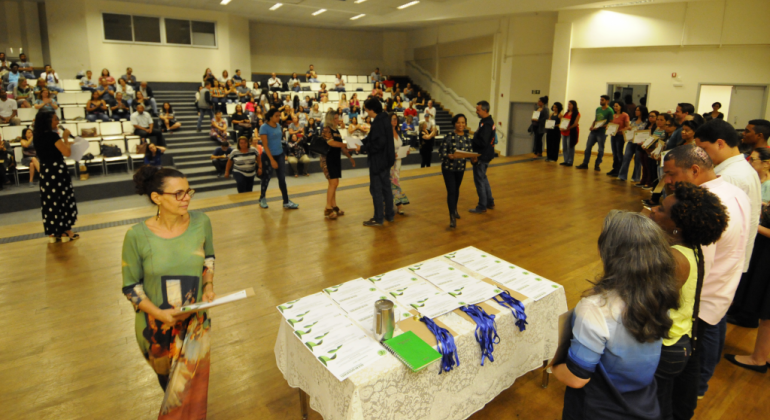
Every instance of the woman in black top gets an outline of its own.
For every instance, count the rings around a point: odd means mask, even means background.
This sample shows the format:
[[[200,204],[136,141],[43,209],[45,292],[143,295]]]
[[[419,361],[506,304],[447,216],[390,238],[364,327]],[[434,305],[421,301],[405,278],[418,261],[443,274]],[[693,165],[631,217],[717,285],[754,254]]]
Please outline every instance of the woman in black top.
[[[447,201],[450,218],[450,228],[456,228],[456,219],[460,218],[457,208],[460,188],[464,175],[467,159],[455,157],[454,152],[459,151],[472,152],[471,140],[466,131],[466,117],[462,114],[458,114],[453,117],[452,122],[454,127],[454,131],[446,136],[439,146],[439,155],[442,160],[442,173],[447,191]]]
[[[278,93],[278,92],[274,91],[270,99],[270,104],[275,107],[275,108],[280,109],[284,106],[283,102]]]
[[[325,122],[322,134],[330,148],[329,152],[324,156],[320,156],[320,164],[325,176],[328,180],[327,199],[327,203],[324,214],[328,219],[334,219],[345,214],[337,205],[336,200],[336,192],[341,176],[341,153],[344,153],[348,158],[353,168],[355,168],[355,162],[352,158],[344,142],[338,129],[339,117],[338,113],[327,113]]]
[[[33,130],[28,128],[27,128],[22,131],[20,142],[22,146],[23,154],[22,164],[29,167],[29,187],[32,188],[37,186],[34,182],[34,176],[36,172],[40,172],[40,164],[36,156],[36,152],[33,137]]]
[[[172,107],[169,102],[165,102],[162,106],[159,117],[162,122],[161,127],[163,132],[170,132],[178,129],[181,127],[181,123],[176,120],[174,112]]]
[[[45,232],[51,243],[59,241],[64,243],[80,237],[70,229],[76,223],[78,214],[74,192],[64,158],[70,156],[71,152],[70,131],[65,129],[61,138],[57,131],[59,121],[54,112],[38,112],[35,119],[34,132],[35,147],[40,165],[40,179],[41,205]]]
[[[548,103],[548,96],[539,97],[535,111],[540,113],[537,118],[532,118],[532,122],[529,130],[533,135],[533,154],[538,157],[542,157],[543,147],[543,136],[545,133],[545,123],[550,115],[546,107]]]
[[[551,108],[552,112],[549,117],[549,120],[553,120],[555,124],[552,128],[546,130],[546,151],[547,153],[546,162],[555,162],[558,160],[561,135],[559,127],[563,109],[563,105],[559,102],[555,102]]]
[[[236,138],[243,136],[249,139],[252,137],[253,131],[251,123],[248,116],[243,112],[242,104],[237,104],[235,108],[235,114],[232,115],[232,119],[231,123],[235,130],[236,134]]]
[[[107,113],[108,107],[104,100],[102,100],[97,92],[92,92],[91,99],[87,102],[86,107],[86,117],[89,122],[96,122],[97,119],[105,122],[109,122],[111,121]]]
[[[716,102],[712,104],[712,111],[703,114],[704,122],[708,122],[714,119],[724,119],[724,114],[720,112],[721,106],[722,106],[720,102]]]

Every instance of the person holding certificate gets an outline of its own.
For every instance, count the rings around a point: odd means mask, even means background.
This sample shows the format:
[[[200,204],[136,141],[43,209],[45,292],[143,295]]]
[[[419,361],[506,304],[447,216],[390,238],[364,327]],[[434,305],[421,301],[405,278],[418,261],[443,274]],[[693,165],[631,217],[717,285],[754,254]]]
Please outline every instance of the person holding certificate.
[[[394,165],[391,168],[390,174],[391,188],[397,213],[404,216],[402,206],[409,204],[409,200],[400,187],[400,176],[401,162],[409,153],[409,148],[407,144],[404,148],[404,138],[401,131],[401,127],[398,122],[398,115],[394,113],[389,113],[393,133],[394,147],[396,153]]]
[[[339,115],[335,112],[329,112],[326,114],[322,136],[326,141],[330,148],[326,155],[320,155],[320,165],[328,182],[327,195],[327,202],[324,214],[325,218],[334,219],[345,214],[337,205],[336,200],[336,190],[338,186],[342,171],[341,164],[341,153],[344,153],[348,158],[353,168],[355,168],[355,162],[351,156],[345,143],[342,138],[338,128],[339,124]]]
[[[126,232],[122,250],[122,292],[135,310],[135,334],[140,351],[157,376],[160,385],[165,394],[159,415],[171,418],[206,418],[210,361],[210,320],[206,311],[182,313],[179,308],[188,304],[213,301],[215,297],[213,281],[215,256],[211,223],[208,216],[201,212],[188,212],[188,207],[195,191],[191,189],[184,174],[175,169],[144,165],[133,174],[137,194],[147,195],[151,203],[157,207],[157,215],[135,225]]]
[[[612,170],[605,175],[616,177],[619,175],[623,159],[623,147],[625,143],[625,139],[624,134],[629,128],[630,119],[628,115],[625,111],[625,106],[618,102],[613,105],[614,114],[613,117],[612,124],[617,125],[616,131],[611,136],[611,148],[613,156],[613,163]],[[608,126],[607,130],[609,135],[610,128]]]
[[[546,144],[547,146],[546,151],[547,153],[546,162],[554,162],[558,161],[559,149],[561,134],[558,126],[560,125],[562,116],[563,106],[560,102],[555,102],[551,108],[551,114],[545,124],[546,134]]]
[[[628,177],[628,173],[631,160],[634,159],[634,169],[632,177],[633,181],[637,183],[635,186],[640,187],[644,186],[640,182],[642,163],[642,157],[644,153],[639,145],[634,142],[634,138],[636,131],[642,131],[646,130],[648,122],[648,112],[646,106],[637,106],[634,112],[636,117],[631,122],[629,128],[626,133],[626,147],[618,177],[621,180],[626,181]]]
[[[433,121],[430,113],[426,112],[425,114],[425,119],[420,125],[420,143],[419,152],[421,156],[421,168],[430,167],[434,145],[435,138],[437,134],[437,129]]]
[[[588,165],[590,161],[592,149],[594,144],[598,144],[598,151],[594,169],[597,171],[601,170],[600,166],[603,159],[606,136],[606,123],[611,121],[614,116],[614,111],[609,106],[610,99],[608,95],[602,95],[600,98],[600,107],[596,108],[595,119],[590,128],[591,133],[589,135],[585,150],[583,163],[575,168],[578,169],[588,169]]]
[[[572,166],[574,158],[574,148],[578,141],[579,133],[579,125],[580,115],[576,101],[570,100],[568,103],[567,112],[563,117],[559,126],[560,126],[562,138],[562,145],[564,161],[559,165],[568,166]]]
[[[545,107],[548,103],[548,96],[540,97],[537,103],[537,107],[532,116],[532,122],[529,130],[533,135],[533,154],[538,157],[542,157],[543,145],[543,136],[546,132],[545,125],[549,115]]]
[[[455,130],[446,136],[439,146],[439,155],[442,160],[442,173],[447,191],[447,203],[450,216],[450,228],[456,228],[456,221],[460,216],[457,210],[457,205],[459,198],[460,187],[464,176],[467,158],[459,157],[461,152],[465,152],[472,153],[472,147],[471,140],[466,131],[467,124],[466,117],[462,114],[458,114],[453,117],[452,122]]]

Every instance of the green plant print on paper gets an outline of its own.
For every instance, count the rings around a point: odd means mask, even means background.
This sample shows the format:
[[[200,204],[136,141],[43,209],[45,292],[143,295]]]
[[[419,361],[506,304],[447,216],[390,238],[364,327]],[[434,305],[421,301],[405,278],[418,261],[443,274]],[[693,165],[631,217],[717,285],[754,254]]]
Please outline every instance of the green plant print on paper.
[[[331,294],[337,292],[342,285],[340,284],[341,285],[331,286],[333,287],[323,289],[327,294]]]
[[[285,310],[290,309],[295,305],[292,305],[300,300],[301,299],[297,299],[278,306],[279,311],[280,311],[282,314]]]
[[[313,350],[313,348],[319,346],[323,344],[323,340],[321,340],[317,342],[305,342],[305,344],[312,352]]]
[[[328,362],[336,359],[337,355],[335,353],[332,357],[322,356],[319,357],[319,360],[325,365],[323,366],[328,366]]]
[[[327,352],[328,353],[332,354],[337,352],[343,345],[339,345],[336,349],[333,349]]]
[[[387,354],[388,353],[384,350],[380,350],[376,353],[380,356],[383,356]]]

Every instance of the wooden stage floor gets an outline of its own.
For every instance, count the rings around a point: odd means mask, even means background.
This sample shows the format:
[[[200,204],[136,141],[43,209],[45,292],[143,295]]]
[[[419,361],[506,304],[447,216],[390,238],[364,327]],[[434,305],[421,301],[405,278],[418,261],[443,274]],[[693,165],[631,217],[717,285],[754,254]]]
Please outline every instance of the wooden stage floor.
[[[360,276],[372,276],[472,244],[564,285],[572,308],[600,268],[596,244],[604,217],[611,208],[639,211],[647,192],[594,171],[581,171],[538,160],[501,158],[488,170],[497,208],[479,216],[467,212],[477,201],[471,173],[466,171],[459,207],[462,218],[456,230],[449,230],[445,190],[439,166],[402,172],[402,185],[411,203],[393,225],[378,229],[361,227],[372,214],[367,178],[343,178],[337,201],[348,214],[335,221],[324,220],[325,183],[289,189],[300,210],[284,211],[276,200],[264,211],[254,204],[257,193],[193,201],[192,209],[222,207],[208,212],[213,224],[217,264],[215,283],[219,294],[251,287],[257,292],[248,302],[212,309],[212,369],[209,399],[209,419],[299,419],[298,392],[288,386],[276,366],[273,349],[280,320],[275,305]],[[0,314],[7,324],[0,347],[0,419],[150,419],[156,417],[163,396],[155,375],[139,353],[134,336],[134,311],[121,293],[121,245],[129,224],[111,223],[153,215],[151,206],[80,217],[78,226],[87,228],[76,243],[48,245],[45,239],[20,240],[0,245]],[[770,376],[746,371],[724,362],[719,364],[709,392],[699,404],[697,419],[758,419],[770,416]],[[560,419],[564,387],[552,378],[549,389],[540,388],[541,369],[525,375],[471,419]],[[756,331],[728,326],[726,352],[746,353],[752,350]],[[0,239],[42,232],[41,223],[0,227]],[[311,412],[310,419],[321,419],[319,413]]]

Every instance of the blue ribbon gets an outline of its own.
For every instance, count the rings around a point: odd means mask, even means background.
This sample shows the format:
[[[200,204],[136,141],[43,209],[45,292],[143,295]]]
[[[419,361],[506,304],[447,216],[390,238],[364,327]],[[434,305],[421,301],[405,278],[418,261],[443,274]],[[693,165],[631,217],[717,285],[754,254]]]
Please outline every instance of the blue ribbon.
[[[509,308],[517,319],[515,323],[519,330],[523,332],[528,324],[526,320],[527,318],[524,306],[522,302],[514,298],[506,291],[493,298],[496,302],[502,306]],[[499,296],[503,301],[497,299]]]
[[[435,336],[438,344],[438,350],[442,355],[441,368],[438,374],[451,371],[455,365],[459,366],[460,364],[453,337],[447,330],[435,324],[431,318],[423,317],[419,319],[425,323],[428,328]]]
[[[476,339],[480,346],[482,355],[481,360],[481,366],[484,366],[485,357],[494,362],[493,354],[495,344],[499,343],[500,339],[496,331],[495,316],[487,314],[482,308],[476,305],[470,305],[459,308],[476,322],[476,328],[475,333]]]

